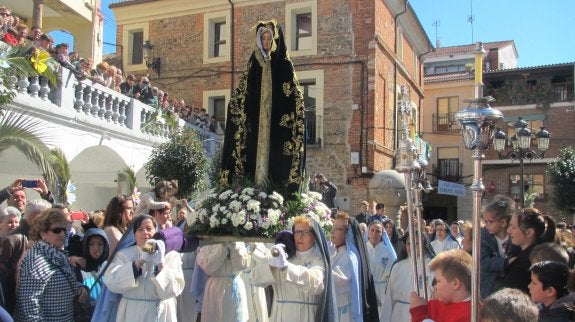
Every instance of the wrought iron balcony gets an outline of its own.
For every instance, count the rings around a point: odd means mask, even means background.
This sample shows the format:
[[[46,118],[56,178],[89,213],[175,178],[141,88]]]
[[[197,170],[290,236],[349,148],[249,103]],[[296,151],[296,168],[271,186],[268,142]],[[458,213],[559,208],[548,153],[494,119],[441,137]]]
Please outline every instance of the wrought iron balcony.
[[[448,132],[457,132],[461,129],[459,125],[455,118],[455,113],[440,113],[436,114],[433,114],[433,133]]]

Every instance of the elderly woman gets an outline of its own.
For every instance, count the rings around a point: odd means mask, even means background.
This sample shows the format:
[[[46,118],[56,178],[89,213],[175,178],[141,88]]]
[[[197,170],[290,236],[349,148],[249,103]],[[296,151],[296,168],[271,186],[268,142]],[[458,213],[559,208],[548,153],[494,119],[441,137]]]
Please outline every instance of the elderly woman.
[[[5,299],[4,308],[11,314],[13,314],[15,307],[15,298],[13,295],[16,291],[16,279],[17,275],[16,273],[19,262],[27,249],[28,240],[27,237],[21,234],[16,234],[12,235],[2,236],[0,240],[0,278],[2,285],[2,289]]]
[[[16,304],[15,321],[74,321],[74,302],[75,296],[79,296],[80,301],[85,302],[88,298],[88,291],[77,282],[72,274],[72,269],[64,252],[64,242],[68,222],[66,217],[60,209],[51,208],[44,211],[36,218],[35,225],[36,234],[31,236],[39,239],[25,256],[20,268],[16,292]]]
[[[278,253],[278,257],[273,257],[267,261],[258,260],[258,264],[252,270],[250,275],[252,284],[264,287],[272,284],[274,295],[270,321],[297,321],[301,322],[314,321],[335,321],[336,317],[334,295],[331,283],[332,277],[330,273],[331,268],[325,237],[318,224],[308,217],[302,216],[294,217],[293,231],[296,247],[296,253],[293,258],[287,259],[287,255],[280,245],[276,245],[272,248]]]
[[[176,297],[183,291],[184,283],[181,258],[176,251],[169,252],[164,256],[165,246],[162,241],[157,241],[152,238],[156,232],[157,224],[152,216],[142,215],[135,219],[133,229],[136,245],[120,250],[116,255],[104,276],[104,281],[109,290],[123,295],[120,301],[116,317],[116,321],[177,321],[176,308]]]
[[[0,236],[5,235],[9,233],[18,227],[21,215],[20,211],[14,207],[10,206],[5,208],[0,208]]]

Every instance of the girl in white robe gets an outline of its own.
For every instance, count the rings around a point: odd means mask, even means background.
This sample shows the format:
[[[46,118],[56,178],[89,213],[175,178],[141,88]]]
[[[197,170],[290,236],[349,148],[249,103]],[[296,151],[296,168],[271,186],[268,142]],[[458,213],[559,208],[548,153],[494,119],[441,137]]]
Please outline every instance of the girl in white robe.
[[[410,253],[410,245],[408,237],[408,232],[404,236],[406,241],[403,253],[399,258],[404,258],[395,263],[392,268],[384,298],[380,318],[380,322],[411,322],[411,315],[409,311],[410,297],[410,293],[414,290],[412,262],[411,256],[407,255]],[[429,297],[431,295],[433,277],[428,268],[429,258],[426,250],[426,262],[425,269],[427,281],[426,285]],[[421,293],[424,287],[422,270],[419,257],[417,263],[418,274],[417,281]],[[426,240],[427,247],[430,247]]]
[[[152,268],[153,262],[141,260],[141,248],[156,232],[155,228],[157,224],[151,215],[142,215],[137,218],[134,224],[134,230],[136,245],[120,250],[114,258],[104,277],[105,285],[113,292],[122,294],[115,321],[132,322],[154,322],[158,321],[169,322],[177,321],[176,298],[182,291],[184,287],[184,281],[180,256],[177,252],[172,251],[165,255],[163,262],[159,264],[156,273]]]
[[[385,300],[385,291],[388,285],[392,267],[397,258],[396,254],[384,228],[383,223],[379,221],[372,221],[368,228],[368,240],[366,244],[366,249],[371,273],[372,273],[374,283],[377,296],[380,304],[379,311],[380,321],[383,317],[383,309],[382,307]]]
[[[208,276],[203,296],[201,316],[202,322],[218,321],[219,322],[243,322],[248,321],[249,317],[245,287],[242,279],[239,275],[247,268],[249,267],[251,258],[243,242],[232,242],[234,243],[218,244],[203,246],[199,248],[197,256],[197,263],[205,272]]]

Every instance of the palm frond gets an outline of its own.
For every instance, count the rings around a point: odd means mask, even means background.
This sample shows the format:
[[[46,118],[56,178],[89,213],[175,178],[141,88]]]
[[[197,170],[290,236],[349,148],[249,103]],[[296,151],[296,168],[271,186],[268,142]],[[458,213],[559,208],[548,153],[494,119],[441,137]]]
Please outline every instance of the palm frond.
[[[126,176],[128,180],[129,186],[129,191],[132,192],[136,186],[136,175],[133,169],[129,167],[127,167],[122,170],[122,171]]]
[[[65,201],[65,194],[66,186],[71,179],[71,173],[69,164],[65,155],[63,151],[59,147],[54,149],[50,150],[51,157],[50,162],[56,174],[56,177],[53,185],[55,189],[53,190],[58,194],[59,198],[58,200],[62,200]]]
[[[44,173],[48,182],[51,183],[55,180],[56,174],[51,164],[51,155],[49,150],[43,140],[47,139],[47,135],[43,132],[41,123],[32,119],[28,116],[8,109],[0,118],[0,154],[8,148],[13,147],[22,152],[28,160],[39,166]]]

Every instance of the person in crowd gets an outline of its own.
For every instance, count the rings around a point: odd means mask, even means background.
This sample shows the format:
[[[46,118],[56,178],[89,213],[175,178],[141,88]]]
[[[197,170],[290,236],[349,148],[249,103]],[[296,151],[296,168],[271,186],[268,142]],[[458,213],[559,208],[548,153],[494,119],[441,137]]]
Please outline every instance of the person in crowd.
[[[445,251],[452,249],[460,249],[460,244],[454,239],[449,230],[449,226],[445,222],[441,220],[435,220],[435,239],[431,243],[432,247],[433,247],[436,254]]]
[[[152,101],[154,97],[152,89],[152,87],[148,78],[148,77],[143,76],[140,80],[140,81],[137,86],[134,96],[134,98],[136,98],[140,101],[146,104],[148,104]]]
[[[561,245],[567,252],[569,256],[569,261],[568,266],[572,269],[575,265],[575,236],[573,236],[572,232],[566,228],[566,224],[562,222],[563,228],[557,228],[556,233],[556,239],[557,243]]]
[[[155,209],[150,209],[149,211],[149,215],[153,217],[156,221],[158,225],[158,230],[162,230],[168,228],[172,226],[170,221],[171,211],[171,205],[170,203],[166,203],[163,208]]]
[[[195,119],[195,125],[203,129],[206,129],[206,131],[209,127],[209,117],[205,108],[201,108],[200,110],[199,108],[199,113],[197,117]]]
[[[35,227],[33,238],[38,240],[25,256],[20,267],[16,291],[16,300],[15,321],[53,321],[70,322],[74,321],[74,304],[75,296],[79,296],[79,302],[86,302],[88,298],[88,291],[74,279],[71,266],[63,249],[68,220],[60,209],[51,208],[43,211],[34,223]]]
[[[209,127],[209,131],[213,133],[217,133],[218,131],[219,126],[219,122],[217,121],[216,117],[212,115],[210,118]]]
[[[392,267],[387,288],[385,292],[382,308],[382,313],[380,318],[380,322],[410,321],[409,305],[411,300],[411,291],[413,291],[414,279],[412,268],[411,250],[409,238],[410,231],[403,236],[403,241],[405,245],[404,250],[398,256],[397,260]],[[429,271],[429,265],[425,265],[425,269],[427,281],[423,281],[423,269],[421,265],[417,265],[418,273],[417,279],[418,283],[418,287],[422,293],[425,286],[429,295],[431,292],[432,288],[431,286],[433,278]],[[424,255],[427,264],[435,255],[427,237],[425,235],[421,238],[424,243]],[[416,234],[416,253],[418,252],[419,238]],[[420,263],[419,258],[416,262]]]
[[[16,31],[18,36],[17,39],[19,44],[25,44],[29,41],[27,35],[28,37],[28,27],[24,24],[18,24],[16,27]]]
[[[362,235],[364,242],[367,242],[368,238],[368,227],[366,223],[359,223],[358,227],[359,227],[360,232]]]
[[[480,257],[481,261],[480,270],[480,297],[485,298],[500,286],[501,280],[509,263],[508,257],[519,252],[519,247],[513,245],[510,241],[507,231],[511,218],[516,206],[512,199],[505,196],[498,195],[494,197],[494,200],[485,207],[482,213],[483,222],[486,224],[481,230],[481,252]]]
[[[552,261],[544,261],[533,264],[530,268],[531,276],[531,281],[528,287],[532,301],[538,304],[539,310],[539,322],[567,322],[572,321],[575,316],[574,308],[575,300],[575,294],[571,293],[567,285],[570,273],[568,266],[564,263]]]
[[[75,76],[80,80],[86,79],[87,78],[91,76],[90,71],[91,73],[92,64],[92,60],[89,58],[83,58],[79,60],[77,65],[76,68]]]
[[[149,214],[150,209],[162,209],[168,206],[172,207],[169,201],[170,198],[177,193],[178,189],[178,184],[177,180],[162,180],[155,184],[154,189],[142,195],[140,199],[140,202],[137,207],[135,213],[136,215],[145,214]]]
[[[51,204],[47,200],[38,199],[27,202],[25,207],[23,219],[21,221],[18,227],[11,231],[11,234],[20,234],[24,235],[30,239],[31,228],[32,228],[35,222],[38,215],[43,211],[47,209],[51,208]]]
[[[118,92],[120,92],[120,86],[123,82],[124,84],[124,79],[122,75],[117,73],[114,75],[113,76],[113,83],[114,85],[112,89],[113,89]]]
[[[134,75],[130,74],[126,76],[126,81],[120,84],[120,92],[125,95],[129,97],[134,97],[134,96],[136,92],[137,88],[135,84],[136,79]]]
[[[374,221],[380,221],[382,222],[388,218],[385,213],[385,205],[382,203],[377,203],[376,206],[376,212],[371,216],[370,216],[368,224]]]
[[[332,281],[331,266],[325,236],[319,225],[310,218],[305,216],[295,216],[292,229],[296,248],[296,254],[290,260],[283,247],[279,244],[274,246],[272,250],[278,253],[269,260],[260,260],[251,271],[250,278],[254,285],[264,287],[271,285],[273,289],[273,300],[270,321],[275,322],[300,321],[310,321],[319,322],[336,321],[337,309]]]
[[[412,322],[428,321],[428,319],[437,321],[449,315],[449,321],[455,321],[466,322],[471,320],[471,301],[472,257],[466,252],[459,249],[454,249],[442,252],[429,262],[429,269],[435,274],[435,289],[434,298],[428,302],[425,298],[421,297],[415,292],[411,293],[410,313]]]
[[[152,239],[156,231],[157,224],[152,216],[146,215],[140,215],[134,220],[133,231],[136,241],[136,245],[120,250],[114,258],[104,276],[104,281],[109,290],[116,293],[122,294],[117,313],[116,320],[129,322],[134,321],[157,321],[176,322],[177,318],[176,298],[184,289],[184,281],[180,256],[177,252],[173,251],[164,254],[166,245],[161,241]]]
[[[492,294],[484,300],[479,313],[479,316],[482,322],[533,322],[538,320],[538,308],[531,300],[528,295],[516,289],[508,288],[504,288]]]
[[[34,25],[30,30],[30,32],[28,36],[28,38],[32,43],[35,47],[39,47],[37,42],[40,40],[40,36],[42,35],[42,30],[40,26]]]
[[[322,194],[322,201],[328,208],[333,209],[337,209],[336,200],[336,195],[338,190],[335,184],[328,180],[324,174],[316,174],[312,176],[313,191],[314,190]]]
[[[27,196],[25,192],[26,187],[23,186],[24,179],[17,179],[7,187],[1,190],[0,191],[0,203],[7,201],[7,205],[15,207],[22,213],[24,213],[25,208],[27,201]],[[49,203],[53,203],[54,201],[52,194],[48,189],[44,180],[42,179],[35,179],[33,180],[27,180],[30,182],[34,182],[35,187],[31,188],[38,193],[39,193],[41,198],[48,201]]]
[[[455,221],[451,223],[450,228],[451,233],[455,240],[459,243],[460,247],[463,239],[463,230],[461,224],[457,221]]]
[[[396,254],[400,253],[403,247],[403,243],[402,243],[400,234],[394,223],[390,218],[387,218],[383,220],[383,222],[384,228],[391,243],[394,249]]]
[[[471,222],[466,220],[462,226],[463,234],[463,238],[461,242],[462,249],[469,253],[470,254],[472,254],[473,236],[473,226]]]
[[[516,213],[512,216],[508,230],[509,237],[512,243],[522,249],[519,252],[508,259],[508,264],[501,285],[505,287],[517,288],[527,293],[530,280],[530,275],[529,268],[531,265],[529,258],[531,252],[534,246],[543,242],[553,242],[555,237],[555,225],[553,219],[534,208],[523,209]]]
[[[76,70],[75,66],[70,62],[69,55],[68,51],[70,46],[66,43],[61,43],[55,46],[55,48],[57,53],[56,59],[60,64],[62,66],[74,71]]]
[[[112,198],[108,204],[105,212],[104,223],[103,222],[104,228],[102,229],[106,232],[110,245],[110,256],[112,255],[122,236],[128,229],[133,217],[133,202],[131,198],[132,197],[120,195]]]
[[[189,213],[194,211],[189,205],[187,201],[182,199],[181,203],[176,206],[176,215],[175,226],[179,228],[183,231],[185,232],[187,229],[189,223],[187,222],[187,218]]]
[[[50,35],[46,34],[42,34],[39,38],[39,42],[37,48],[39,48],[45,51],[49,52],[51,51],[54,40]]]
[[[368,210],[369,208],[369,204],[368,202],[364,200],[359,205],[360,209],[359,213],[355,216],[355,219],[360,223],[369,223],[370,219],[369,221],[371,215]]]
[[[110,64],[104,73],[104,86],[109,88],[113,90],[116,86],[115,80],[116,72],[116,67]]]
[[[1,19],[0,28],[0,39],[4,42],[13,46],[17,46],[19,41],[18,38],[18,34],[15,28],[14,28],[18,23],[14,21],[14,17],[10,9],[4,6],[0,6],[0,21]]]
[[[545,242],[535,246],[531,252],[529,257],[531,264],[533,264],[544,261],[552,261],[561,262],[567,264],[569,263],[569,255],[565,249],[560,245],[556,243],[552,242]]]
[[[103,280],[101,275],[109,256],[109,244],[107,235],[102,229],[96,228],[89,228],[83,236],[82,243],[82,257],[70,256],[70,261],[74,267],[74,271],[77,281],[83,284],[89,291],[89,300],[87,314],[91,314],[95,306],[101,292]]]
[[[251,258],[243,242],[231,242],[204,246],[199,248],[196,260],[198,265],[208,276],[204,291],[201,312],[201,322],[216,321],[226,322],[239,321],[244,322],[249,320],[245,286],[243,280],[239,275],[250,266]]]
[[[10,206],[4,208],[0,208],[0,236],[9,234],[10,232],[19,227],[20,217],[21,217],[21,213],[17,208]]]
[[[80,58],[79,54],[77,52],[73,51],[68,54],[69,60],[73,65],[75,65],[79,62]]]
[[[27,250],[28,240],[24,235],[19,234],[15,235],[2,236],[0,239],[0,281],[2,285],[2,292],[4,299],[3,307],[11,314],[14,314],[14,311],[16,303],[14,294],[16,294],[16,290],[17,270],[21,259]]]
[[[379,319],[382,320],[383,316],[383,303],[385,299],[385,292],[387,288],[392,267],[397,258],[394,248],[389,239],[381,221],[372,221],[368,227],[368,240],[366,244],[366,248],[368,257],[370,270],[372,275],[379,304]]]
[[[363,316],[361,302],[361,297],[359,280],[360,260],[358,251],[354,244],[349,245],[346,243],[349,226],[349,216],[343,212],[339,212],[335,215],[333,227],[331,231],[331,242],[336,250],[331,254],[333,282],[334,281],[338,314],[336,321],[344,322],[345,321],[363,321]]]

